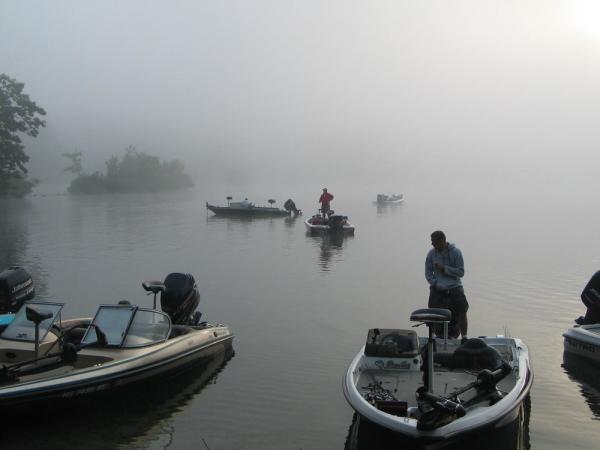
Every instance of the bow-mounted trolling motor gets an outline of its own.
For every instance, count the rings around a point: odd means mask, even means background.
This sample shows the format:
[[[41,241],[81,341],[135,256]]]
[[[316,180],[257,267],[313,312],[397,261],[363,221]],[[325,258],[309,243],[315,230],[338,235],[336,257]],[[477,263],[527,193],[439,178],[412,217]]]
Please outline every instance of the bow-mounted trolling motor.
[[[199,304],[200,297],[194,277],[188,273],[171,273],[165,278],[164,282],[156,281],[144,281],[141,286],[150,293],[154,294],[154,309],[156,309],[156,297],[159,292],[160,296],[161,310],[169,315],[173,324],[178,325],[198,325],[202,314],[196,310]]]

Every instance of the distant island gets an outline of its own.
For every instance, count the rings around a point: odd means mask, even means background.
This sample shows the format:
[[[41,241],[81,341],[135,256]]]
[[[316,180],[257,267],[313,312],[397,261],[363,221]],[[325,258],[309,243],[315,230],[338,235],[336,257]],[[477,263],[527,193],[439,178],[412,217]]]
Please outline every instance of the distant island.
[[[184,166],[179,160],[161,161],[159,157],[136,151],[135,147],[129,146],[122,157],[112,156],[106,163],[106,173],[96,172],[90,174],[82,172],[81,152],[66,153],[62,155],[70,159],[71,165],[64,169],[77,175],[72,181],[68,189],[68,193],[75,194],[131,193],[138,192],[155,192],[174,191],[193,187],[193,182],[190,176],[184,173]]]

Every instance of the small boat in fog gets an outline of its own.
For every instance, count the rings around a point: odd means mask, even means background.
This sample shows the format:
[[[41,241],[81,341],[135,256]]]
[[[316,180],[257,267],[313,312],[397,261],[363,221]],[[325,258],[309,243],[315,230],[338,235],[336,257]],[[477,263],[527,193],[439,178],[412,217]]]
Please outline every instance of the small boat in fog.
[[[132,388],[143,382],[177,373],[211,357],[231,350],[233,335],[227,326],[200,322],[200,312],[196,310],[200,299],[194,279],[190,274],[172,273],[163,282],[143,282],[143,288],[154,295],[154,308],[147,308],[133,305],[126,301],[115,304],[100,305],[93,318],[62,320],[63,303],[37,301],[31,300],[23,304],[13,320],[0,336],[0,405],[14,407],[49,402],[53,405],[66,401],[97,394],[106,394],[125,387]],[[161,294],[161,311],[156,309],[156,295]]]
[[[285,209],[278,208],[273,206],[276,201],[272,199],[267,200],[271,206],[257,206],[253,203],[248,201],[248,199],[238,202],[229,202],[233,197],[227,196],[228,206],[217,206],[206,203],[206,208],[218,215],[226,216],[251,217],[281,217],[293,215],[301,215],[301,210],[297,209],[293,200],[288,199],[285,204]]]
[[[306,230],[313,234],[341,233],[344,234],[353,234],[355,230],[354,225],[348,221],[348,217],[343,215],[338,215],[334,214],[326,217],[324,217],[318,213],[305,221]]]
[[[376,201],[373,203],[380,205],[389,205],[402,203],[404,200],[403,194],[394,194],[390,196],[389,196],[385,194],[378,194],[377,197]]]
[[[450,321],[451,311],[444,309],[420,309],[412,313],[410,320],[429,326],[429,338],[419,338],[414,330],[386,329],[370,329],[366,343],[351,363],[343,380],[343,392],[348,402],[360,416],[373,423],[407,437],[428,440],[443,439],[479,430],[500,428],[516,419],[532,385],[533,375],[530,368],[528,348],[521,340],[503,336],[474,338],[465,340],[434,338],[433,327]]]

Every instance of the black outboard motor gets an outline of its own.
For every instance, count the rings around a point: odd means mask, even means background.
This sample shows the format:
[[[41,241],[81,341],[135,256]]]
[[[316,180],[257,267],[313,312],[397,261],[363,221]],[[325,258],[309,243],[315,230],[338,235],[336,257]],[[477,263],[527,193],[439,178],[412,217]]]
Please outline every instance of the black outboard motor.
[[[333,232],[339,232],[343,231],[343,226],[346,220],[347,220],[347,216],[339,215],[333,215],[329,217],[329,222],[330,230]]]
[[[600,323],[600,271],[597,271],[588,282],[581,295],[582,300],[587,309],[585,316],[580,317],[574,321],[580,325]]]
[[[194,313],[199,304],[200,296],[194,278],[191,274],[177,273],[171,273],[164,280],[165,289],[161,294],[161,307],[163,311],[169,315],[173,324],[184,325],[196,325],[200,317],[200,312]]]
[[[284,204],[284,209],[289,212],[294,214],[295,215],[299,215],[301,214],[301,210],[297,209],[295,203],[292,199],[288,199]]]
[[[34,298],[35,294],[35,288],[31,276],[25,269],[16,266],[12,266],[0,273],[0,313],[15,312],[19,309],[24,302]]]

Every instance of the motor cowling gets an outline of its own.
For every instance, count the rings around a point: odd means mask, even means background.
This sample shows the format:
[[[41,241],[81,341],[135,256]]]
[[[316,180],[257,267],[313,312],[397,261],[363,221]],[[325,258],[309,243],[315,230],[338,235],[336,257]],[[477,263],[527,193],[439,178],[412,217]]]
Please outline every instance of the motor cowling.
[[[331,231],[342,231],[347,219],[347,216],[339,215],[333,215],[329,217],[329,224]]]
[[[600,323],[600,271],[597,271],[588,282],[582,292],[581,299],[587,309],[585,316],[575,320],[576,322],[583,325],[588,324]]]
[[[32,277],[24,268],[16,266],[12,266],[1,272],[0,273],[0,313],[15,312],[19,309],[24,302],[35,297],[35,288]]]
[[[198,318],[194,313],[199,304],[200,297],[194,277],[188,273],[171,273],[164,280],[165,289],[161,294],[161,307],[163,311],[169,315],[173,324],[188,325],[196,323]]]

